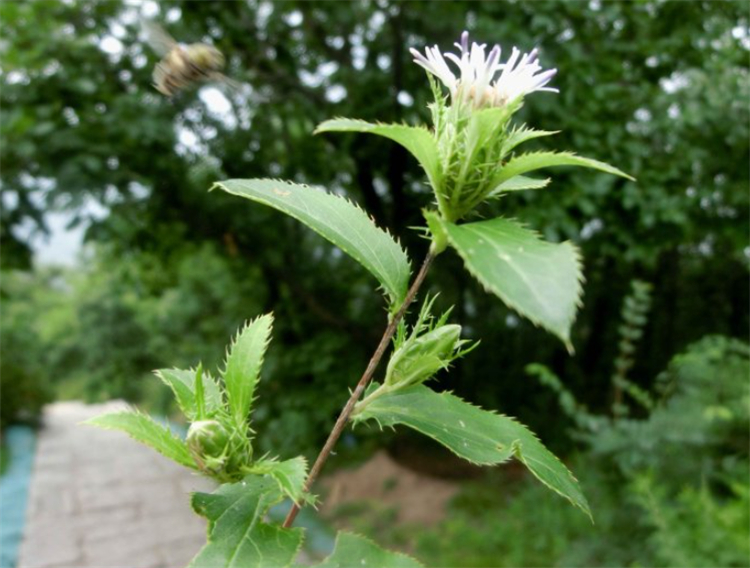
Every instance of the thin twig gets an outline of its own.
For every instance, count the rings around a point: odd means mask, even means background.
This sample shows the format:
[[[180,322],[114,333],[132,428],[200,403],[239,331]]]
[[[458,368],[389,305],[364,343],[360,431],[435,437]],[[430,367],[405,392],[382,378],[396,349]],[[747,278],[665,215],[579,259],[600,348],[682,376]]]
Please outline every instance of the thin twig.
[[[319,454],[306,480],[304,487],[305,494],[309,491],[322,469],[333,448],[344,430],[356,403],[367,386],[386,350],[391,339],[395,332],[398,325],[422,284],[435,255],[430,251],[425,258],[419,272],[411,286],[403,303],[387,327],[366,369],[339,416],[327,440]],[[292,525],[300,509],[299,504],[293,504],[282,526],[286,529]]]

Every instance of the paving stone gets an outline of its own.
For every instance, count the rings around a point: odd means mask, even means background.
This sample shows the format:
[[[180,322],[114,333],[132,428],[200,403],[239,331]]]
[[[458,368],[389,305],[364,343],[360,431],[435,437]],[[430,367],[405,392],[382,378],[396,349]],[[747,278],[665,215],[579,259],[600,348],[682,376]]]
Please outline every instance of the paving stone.
[[[78,543],[75,530],[63,523],[56,523],[41,527],[37,526],[33,532],[27,532],[21,548],[19,567],[24,568],[39,568],[68,567],[79,566],[82,559],[82,550]]]
[[[167,566],[159,550],[151,547],[144,547],[126,540],[111,540],[95,545],[86,548],[81,567],[132,568],[163,568]]]
[[[166,566],[177,566],[181,567],[186,566],[201,549],[203,544],[196,545],[196,539],[192,536],[182,539],[173,541],[166,545],[160,545],[160,550]]]
[[[79,423],[97,414],[123,409],[126,405],[117,402],[98,405],[66,402],[49,405],[45,410],[44,428],[40,431],[32,475],[24,538],[20,548],[19,568],[183,568],[205,543],[206,521],[193,513],[189,504],[189,493],[193,491],[212,491],[213,483],[181,467],[118,432],[103,431]]]

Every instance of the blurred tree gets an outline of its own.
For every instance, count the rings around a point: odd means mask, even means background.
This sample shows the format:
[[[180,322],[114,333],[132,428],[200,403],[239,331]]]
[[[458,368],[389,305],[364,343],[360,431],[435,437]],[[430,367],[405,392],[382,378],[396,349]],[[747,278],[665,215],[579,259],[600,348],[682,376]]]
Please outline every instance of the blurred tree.
[[[59,209],[75,212],[73,223],[89,223],[88,240],[109,245],[113,259],[145,255],[135,265],[150,269],[153,287],[189,287],[190,276],[167,258],[187,242],[211,242],[240,281],[250,272],[258,310],[277,310],[276,348],[292,354],[279,359],[273,375],[292,421],[317,405],[300,401],[313,393],[342,393],[374,346],[381,310],[368,275],[305,230],[271,211],[205,192],[213,180],[229,177],[282,177],[346,192],[400,236],[416,260],[424,251],[423,241],[405,227],[420,224],[420,208],[430,203],[418,167],[393,143],[364,136],[310,136],[316,122],[337,115],[387,121],[426,121],[429,92],[422,70],[410,62],[409,47],[436,43],[446,48],[466,28],[478,40],[529,49],[541,45],[544,64],[558,68],[559,95],[541,95],[527,101],[524,118],[532,125],[563,130],[555,145],[616,164],[640,179],[636,185],[585,172],[559,172],[551,189],[508,197],[496,206],[555,239],[573,239],[583,247],[588,282],[574,340],[580,355],[569,359],[558,342],[497,305],[455,268],[458,259],[442,256],[431,278],[442,280],[443,302],[457,304],[457,318],[485,344],[462,363],[454,387],[464,395],[514,413],[545,434],[556,430],[535,417],[549,401],[547,393],[519,378],[528,360],[547,362],[571,381],[572,389],[594,406],[607,404],[607,378],[616,347],[619,304],[633,276],[654,282],[654,307],[632,376],[653,377],[677,349],[708,332],[745,335],[748,328],[748,49],[750,45],[747,11],[735,2],[439,2],[148,2],[40,1],[31,3],[9,2],[0,5],[3,34],[0,103],[5,111],[1,126],[3,266],[29,266],[27,233],[44,229],[44,212]],[[138,36],[140,12],[150,10],[179,41],[213,41],[228,57],[228,74],[244,86],[221,96],[212,85],[183,93],[170,102],[151,89],[150,73],[157,58]],[[227,302],[220,310],[235,326],[251,315],[250,304]],[[192,314],[165,336],[175,343],[200,317]],[[90,199],[106,206],[110,215],[99,221],[87,218]],[[318,410],[319,423],[330,422],[339,404],[336,400]],[[491,386],[502,375],[502,401]],[[139,345],[135,327],[126,334]]]

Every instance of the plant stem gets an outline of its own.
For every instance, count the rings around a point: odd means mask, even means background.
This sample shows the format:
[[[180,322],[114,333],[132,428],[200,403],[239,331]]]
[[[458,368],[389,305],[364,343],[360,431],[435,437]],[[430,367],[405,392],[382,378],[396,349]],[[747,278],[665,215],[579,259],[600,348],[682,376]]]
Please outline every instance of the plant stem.
[[[303,492],[308,493],[320,473],[327,459],[346,426],[356,403],[367,386],[386,350],[391,339],[395,332],[397,327],[416,295],[423,282],[429,267],[436,256],[430,249],[400,308],[388,325],[366,369],[339,416],[330,434],[318,456],[306,480]],[[292,525],[300,509],[298,504],[294,502],[282,526],[286,529]]]

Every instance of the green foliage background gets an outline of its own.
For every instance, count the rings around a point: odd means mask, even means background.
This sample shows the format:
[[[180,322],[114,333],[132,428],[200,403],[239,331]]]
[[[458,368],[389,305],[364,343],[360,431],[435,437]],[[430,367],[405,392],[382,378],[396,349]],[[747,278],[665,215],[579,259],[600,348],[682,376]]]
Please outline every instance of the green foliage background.
[[[429,92],[421,69],[410,63],[409,45],[448,44],[466,27],[479,39],[528,48],[540,44],[546,65],[558,67],[560,95],[538,95],[528,101],[521,117],[532,125],[563,130],[558,145],[613,163],[639,178],[636,184],[586,171],[560,170],[550,190],[522,192],[498,202],[497,211],[518,217],[553,240],[573,239],[583,248],[586,278],[584,308],[573,330],[577,356],[571,359],[552,337],[513,316],[457,269],[458,259],[442,258],[431,278],[445,291],[440,301],[457,305],[456,317],[486,346],[456,368],[451,384],[461,395],[512,412],[545,436],[560,431],[556,423],[537,418],[549,401],[539,388],[520,378],[529,359],[545,362],[564,375],[570,388],[592,406],[608,404],[610,364],[616,352],[617,314],[629,280],[636,276],[654,283],[654,305],[634,374],[648,382],[676,351],[708,332],[744,336],[748,327],[747,251],[748,123],[747,14],[735,2],[436,3],[407,2],[161,3],[159,17],[180,41],[213,40],[229,57],[229,74],[250,86],[230,96],[236,123],[233,128],[211,113],[194,91],[168,102],[149,86],[155,56],[137,37],[136,9],[120,2],[44,2],[3,4],[2,146],[3,266],[28,267],[28,227],[44,228],[45,211],[77,210],[74,222],[91,222],[87,235],[96,252],[58,291],[59,308],[73,318],[42,354],[70,365],[56,366],[55,379],[84,374],[93,392],[137,398],[143,373],[162,364],[215,363],[215,349],[243,321],[261,311],[276,311],[278,336],[269,388],[295,396],[268,397],[267,420],[302,425],[311,410],[319,425],[330,423],[341,393],[374,345],[381,305],[365,272],[302,227],[261,207],[239,206],[228,197],[205,192],[213,179],[275,176],[324,185],[357,200],[419,257],[426,245],[410,227],[419,224],[419,209],[429,200],[419,169],[397,145],[363,136],[310,136],[315,124],[336,114],[385,121],[426,121]],[[104,220],[91,221],[81,204],[93,197],[111,210]],[[105,54],[97,43],[115,33],[124,47],[117,55]],[[198,138],[197,150],[179,144],[178,128],[189,128]],[[55,326],[39,312],[39,327]],[[492,386],[503,382],[502,401]]]
[[[321,185],[354,199],[400,239],[414,259],[423,256],[427,245],[411,227],[422,224],[420,210],[430,199],[421,170],[402,148],[385,140],[357,135],[311,136],[315,124],[338,115],[374,121],[427,122],[430,92],[422,70],[411,63],[407,48],[437,44],[446,48],[467,28],[477,40],[528,49],[540,45],[545,66],[556,67],[559,95],[539,94],[528,99],[520,117],[534,127],[563,130],[553,144],[614,164],[638,178],[637,184],[585,170],[556,170],[548,190],[519,192],[496,203],[494,213],[519,218],[553,241],[573,240],[582,248],[585,269],[584,306],[573,328],[574,358],[555,338],[511,313],[470,279],[455,256],[441,256],[427,282],[440,283],[442,307],[456,304],[455,318],[481,346],[453,369],[445,385],[462,397],[519,417],[556,450],[571,450],[570,417],[555,411],[555,395],[524,374],[528,362],[542,362],[563,378],[567,388],[593,411],[609,409],[621,303],[633,277],[653,283],[653,303],[628,377],[647,390],[674,355],[707,334],[748,337],[749,128],[748,15],[745,3],[728,1],[494,2],[160,2],[157,18],[181,42],[212,40],[228,57],[228,74],[246,85],[229,96],[232,120],[213,114],[195,90],[168,102],[149,86],[156,57],[138,38],[137,8],[121,1],[42,1],[1,3],[0,123],[2,279],[3,419],[15,416],[14,394],[19,393],[20,418],[31,416],[54,388],[59,396],[124,397],[164,409],[164,391],[149,374],[156,367],[217,366],[227,338],[248,318],[273,310],[276,324],[257,413],[260,448],[313,454],[378,340],[385,314],[369,274],[318,237],[285,216],[207,190],[216,179],[274,177]],[[72,269],[33,267],[28,234],[46,229],[46,213],[68,211],[74,224],[87,225],[87,257]],[[658,483],[639,477],[632,486],[661,500]],[[680,506],[695,511],[701,495],[696,485]],[[113,35],[123,51],[105,54],[100,41]],[[91,199],[109,209],[104,219],[90,214]],[[197,144],[186,147],[179,134],[192,131]]]

